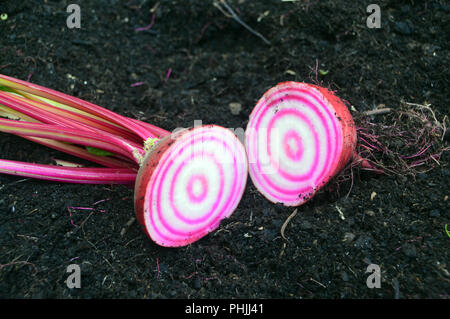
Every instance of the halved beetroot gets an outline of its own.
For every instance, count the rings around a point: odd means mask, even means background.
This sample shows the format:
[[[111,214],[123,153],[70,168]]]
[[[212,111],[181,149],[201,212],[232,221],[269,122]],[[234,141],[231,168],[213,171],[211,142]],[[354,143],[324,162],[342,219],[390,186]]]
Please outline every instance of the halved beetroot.
[[[159,245],[171,247],[184,246],[201,238],[217,228],[221,220],[230,216],[237,206],[244,192],[248,171],[248,164],[244,146],[231,130],[216,125],[207,125],[183,130],[165,137],[158,142],[148,153],[142,164],[136,180],[135,191],[135,210],[139,221],[143,226],[149,237]]]
[[[356,129],[351,115],[344,103],[329,90],[318,86],[305,83],[291,82],[284,82],[268,90],[258,102],[251,114],[246,131],[246,148],[248,156],[250,177],[257,188],[266,198],[275,203],[280,202],[287,206],[299,206],[307,201],[348,163],[354,153],[356,145]]]

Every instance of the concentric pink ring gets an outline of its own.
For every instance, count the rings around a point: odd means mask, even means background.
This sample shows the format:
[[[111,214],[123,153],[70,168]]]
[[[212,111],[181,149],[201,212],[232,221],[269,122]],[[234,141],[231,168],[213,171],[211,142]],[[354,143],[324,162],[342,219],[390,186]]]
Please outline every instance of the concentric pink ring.
[[[196,233],[180,231],[173,228],[166,222],[164,218],[162,218],[161,211],[161,201],[157,199],[157,215],[159,220],[165,229],[171,233],[175,235],[182,236],[195,236]],[[214,210],[212,210],[207,214],[206,219],[201,218],[197,219],[202,221],[207,220],[210,216],[214,215],[215,211],[220,201],[220,197],[219,196],[214,206]],[[188,224],[192,224],[192,221],[187,219],[176,209],[175,213],[178,218],[188,223]],[[161,182],[159,183],[158,188],[157,195],[161,194],[162,181],[165,179],[161,177]],[[220,212],[212,222],[213,224],[217,219],[221,218]],[[155,226],[155,230],[159,233],[160,237],[166,237],[165,235],[161,234]],[[168,165],[163,172],[163,177],[167,173]],[[155,223],[152,215],[152,224]],[[204,230],[200,229],[196,232],[201,232]],[[236,166],[235,171],[234,177],[236,177]],[[152,187],[151,194],[154,192]],[[171,200],[171,206],[174,204]],[[215,138],[211,138],[212,140],[216,140]],[[203,153],[202,156],[206,156]],[[173,181],[171,187],[171,189],[173,185]],[[180,153],[182,150],[180,148]],[[221,185],[222,188],[222,182]]]
[[[217,198],[208,214],[199,218],[193,219],[187,217],[182,214],[176,206],[173,199],[174,187],[176,183],[179,173],[186,163],[182,163],[177,169],[173,177],[172,182],[170,186],[170,191],[169,196],[171,208],[173,209],[175,216],[184,222],[188,224],[198,224],[203,222],[209,218],[215,211],[220,203],[221,197],[223,194],[224,182],[223,178],[224,174],[223,170],[221,166],[217,165],[217,159],[211,154],[206,153],[202,153],[202,157],[207,157],[213,160],[218,168],[220,172],[220,187],[219,192]],[[161,191],[162,183],[160,183],[158,187],[158,195]],[[166,176],[168,168],[167,166],[163,173]],[[174,234],[180,234],[176,232],[178,231],[173,231]],[[212,138],[213,141],[217,139]],[[161,209],[159,206],[158,208],[160,211]],[[169,226],[163,225],[168,228]],[[160,218],[161,221],[160,215],[158,215]]]
[[[281,97],[275,100],[271,101],[271,103],[264,108],[257,121],[255,127],[259,127],[260,122],[265,113],[269,111],[272,106],[279,103],[282,100],[288,100],[293,99],[299,102],[305,102],[310,106],[314,106],[303,98],[296,96],[291,93],[291,95],[285,95],[282,99]],[[276,190],[284,193],[289,195],[298,194],[299,192],[303,192],[309,189],[309,187],[305,188],[291,189],[284,189],[273,183],[271,179],[267,176],[263,174],[262,177],[267,183]],[[313,133],[315,141],[315,145],[319,145],[317,134],[309,120],[302,114],[302,116],[310,126]],[[319,179],[324,175],[324,171],[328,168],[328,164],[327,164],[322,171],[318,179]],[[256,163],[258,171],[262,171],[260,162]],[[318,116],[323,124],[325,121],[323,116],[318,115]],[[313,112],[316,114],[319,112],[312,107]],[[329,144],[327,141],[328,151],[330,151]],[[283,113],[283,110],[281,110],[276,113]],[[271,120],[272,124],[275,117],[274,116]],[[328,163],[333,160],[328,158]],[[327,137],[329,137],[329,133],[327,130]],[[270,132],[271,127],[267,129]],[[285,89],[280,93],[284,93]],[[327,128],[327,126],[322,124],[323,126]],[[322,101],[316,101],[320,103]],[[336,154],[336,148],[334,152]],[[314,165],[314,170],[316,167]],[[303,179],[298,179],[299,181]],[[260,106],[263,108],[263,105]],[[277,94],[280,92],[276,92]],[[270,136],[270,134],[267,135]]]
[[[283,138],[283,149],[288,158],[292,159],[291,160],[296,162],[301,160],[304,152],[304,147],[301,136],[294,130],[289,130],[285,135]],[[295,147],[296,145],[296,150],[293,150],[290,145],[290,141],[294,141]]]
[[[336,118],[336,113],[332,114],[332,109],[327,101],[317,89],[312,89],[307,85],[292,82],[288,82],[285,88],[281,86],[270,90],[260,99],[251,114],[247,129],[251,128],[258,133],[263,118],[267,118],[267,112],[277,105],[281,105],[285,102],[294,102],[304,105],[309,111],[313,113],[317,120],[313,123],[297,109],[286,108],[276,109],[273,116],[268,118],[269,122],[267,129],[267,153],[272,167],[276,166],[271,153],[271,134],[275,121],[286,115],[299,117],[309,128],[314,137],[315,152],[313,165],[307,173],[299,176],[283,171],[279,166],[276,173],[287,181],[293,182],[309,180],[312,176],[316,176],[312,182],[316,186],[280,187],[277,182],[262,172],[261,162],[256,159],[255,163],[250,163],[250,175],[257,187],[263,187],[269,196],[276,198],[281,202],[294,202],[298,203],[302,201],[298,196],[305,192],[314,193],[322,184],[328,180],[338,164],[337,160],[342,149],[342,129]],[[247,136],[246,146],[250,156],[258,156],[257,143]],[[321,149],[320,144],[323,140],[326,144],[325,148],[327,156],[321,158],[317,152]],[[319,124],[325,134],[325,138],[319,140],[315,126]],[[320,172],[316,172],[320,161],[323,161]]]
[[[277,112],[276,116],[273,116],[269,122],[267,130],[268,130],[267,139],[267,149],[269,157],[271,163],[275,164],[272,158],[270,148],[271,143],[270,138],[271,132],[275,121],[284,116],[294,115],[302,120],[308,127],[313,133],[314,137],[314,144],[317,145],[319,144],[319,140],[316,132],[313,125],[310,120],[306,116],[295,109],[284,109]],[[315,151],[314,161],[313,165],[310,171],[306,176],[302,175],[299,176],[293,175],[279,169],[278,172],[281,176],[285,177],[285,179],[293,181],[301,181],[308,180],[314,172],[318,164],[319,153]],[[261,169],[260,163],[258,161],[258,168]]]
[[[182,215],[178,208],[174,205],[173,196],[174,186],[178,176],[185,164],[178,166],[171,181],[169,198],[170,206],[176,218],[183,223],[193,225],[197,222],[209,222],[201,228],[183,231],[182,229],[174,229],[171,224],[167,222],[162,213],[160,194],[165,180],[164,176],[171,167],[170,164],[158,164],[155,168],[144,196],[154,197],[145,201],[145,224],[150,223],[147,227],[149,234],[153,240],[164,246],[178,246],[190,243],[202,237],[217,227],[222,219],[229,216],[237,206],[245,188],[246,177],[248,173],[248,165],[246,161],[245,150],[235,135],[228,130],[217,126],[207,126],[195,129],[184,136],[168,149],[160,159],[160,163],[173,162],[170,158],[175,158],[183,153],[184,149],[195,144],[211,141],[223,146],[225,151],[231,154],[232,160],[230,164],[234,171],[230,180],[234,186],[228,186],[227,198],[223,200],[225,183],[223,177],[225,173],[221,164],[212,154],[204,151],[200,154],[206,158],[213,159],[218,168],[221,179],[221,184],[215,203],[206,215],[193,219]],[[195,159],[198,154],[187,154],[187,157],[191,156]],[[216,130],[227,130],[230,133],[223,133]],[[155,206],[149,205],[152,201]],[[158,218],[157,224],[154,216]]]
[[[208,192],[209,184],[206,178],[203,174],[196,174],[192,176],[191,176],[186,187],[186,191],[188,195],[189,200],[194,203],[200,203],[205,199]],[[201,190],[200,194],[198,194],[194,193],[194,188],[196,183],[200,183],[201,185]]]

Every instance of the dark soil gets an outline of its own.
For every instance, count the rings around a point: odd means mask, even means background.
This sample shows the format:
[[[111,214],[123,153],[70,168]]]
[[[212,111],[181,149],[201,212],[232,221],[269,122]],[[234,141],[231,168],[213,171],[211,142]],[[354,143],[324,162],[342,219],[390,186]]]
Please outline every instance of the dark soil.
[[[449,238],[444,229],[449,220],[450,173],[448,153],[444,153],[433,170],[417,175],[379,175],[355,169],[353,181],[348,180],[333,188],[325,189],[309,203],[298,208],[298,213],[285,228],[286,241],[280,235],[281,226],[294,209],[271,204],[260,195],[250,181],[238,209],[218,230],[188,247],[173,249],[159,247],[146,237],[137,224],[125,226],[133,215],[133,190],[123,186],[101,186],[61,184],[0,175],[0,298],[375,298],[449,298],[450,284]],[[113,0],[79,1],[81,9],[81,29],[67,29],[67,1],[1,1],[0,11],[8,13],[8,18],[0,23],[0,73],[26,80],[79,97],[128,116],[140,118],[169,130],[193,125],[195,119],[228,127],[245,127],[251,109],[266,90],[281,81],[292,80],[318,83],[331,88],[358,111],[370,110],[381,104],[397,110],[403,102],[430,104],[440,121],[449,111],[449,4],[445,1],[375,1],[381,8],[381,29],[368,29],[366,7],[374,1],[333,0],[327,1],[302,0],[296,2],[235,0],[229,2],[241,19],[271,41],[269,45],[214,7],[211,1],[159,1],[153,26],[146,31],[134,31],[149,24],[156,1],[138,0],[121,1]],[[58,153],[10,135],[0,134],[0,158],[51,163],[51,157],[63,158]],[[80,264],[82,288],[70,289],[65,285],[67,265]],[[366,267],[373,263],[381,266],[381,288],[368,289]],[[87,206],[104,199],[93,211],[68,212],[67,206]],[[233,115],[228,105],[232,102],[242,103],[240,115]],[[389,120],[389,116],[375,116],[371,120],[381,122]]]

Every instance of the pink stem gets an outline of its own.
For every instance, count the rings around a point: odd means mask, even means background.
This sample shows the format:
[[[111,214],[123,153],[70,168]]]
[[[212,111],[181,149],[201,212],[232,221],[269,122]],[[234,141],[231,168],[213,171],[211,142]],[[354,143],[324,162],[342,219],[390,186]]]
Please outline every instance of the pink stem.
[[[149,130],[137,124],[129,118],[120,115],[107,109],[77,98],[48,88],[10,77],[0,74],[0,78],[13,83],[7,83],[12,88],[16,88],[54,101],[71,106],[108,120],[124,127],[132,131],[144,140],[155,136]]]
[[[59,126],[46,124],[22,122],[20,121],[5,119],[0,119],[0,131],[13,134],[20,135],[38,137],[51,139],[98,148],[112,152],[121,154],[138,162],[135,155],[135,152],[143,156],[145,153],[141,146],[124,140],[120,138],[106,133],[102,134],[95,133]]]
[[[43,123],[52,124],[70,127],[88,131],[95,132],[103,129],[97,128],[84,122],[79,122],[72,118],[63,116],[56,114],[20,100],[11,96],[0,91],[0,103],[4,105],[31,117]],[[121,133],[125,134],[125,131],[119,127],[113,129],[105,128],[107,134],[112,134],[113,131],[115,135],[120,135]],[[137,140],[134,135],[128,133],[128,137],[130,137],[135,141]],[[78,116],[75,113],[74,116]],[[60,110],[59,110],[61,112],[65,112]],[[126,139],[125,137],[122,138]]]
[[[362,168],[372,171],[379,174],[383,174],[385,172],[381,169],[380,169],[373,165],[366,159],[362,157],[358,154],[355,152],[354,151],[353,158],[354,162],[359,163]]]
[[[422,150],[415,154],[410,156],[405,156],[401,158],[405,159],[409,159],[420,156],[427,150],[431,147],[431,144],[427,145],[429,146],[425,146]]]
[[[34,137],[26,136],[20,136],[23,138],[27,139],[31,141],[66,153],[101,165],[106,167],[113,168],[133,168],[137,167],[136,163],[117,159],[105,156],[98,156],[90,153],[86,150],[77,146],[58,141],[53,140]]]
[[[135,29],[135,32],[145,31],[150,29],[153,25],[155,20],[156,15],[154,12],[151,19],[151,23],[148,25],[144,27],[140,27]]]
[[[381,151],[379,148],[373,145],[366,140],[360,136],[359,137],[360,141],[361,140],[371,147],[376,150]]]
[[[8,174],[46,180],[65,182],[89,184],[127,184],[134,183],[137,173],[131,169],[121,168],[112,169],[110,168],[82,168],[60,167],[57,166],[22,162],[18,161],[4,160],[0,160],[0,172]]]
[[[137,124],[142,126],[149,130],[153,133],[158,137],[162,137],[172,134],[168,131],[151,124],[141,121],[134,119],[130,119]]]

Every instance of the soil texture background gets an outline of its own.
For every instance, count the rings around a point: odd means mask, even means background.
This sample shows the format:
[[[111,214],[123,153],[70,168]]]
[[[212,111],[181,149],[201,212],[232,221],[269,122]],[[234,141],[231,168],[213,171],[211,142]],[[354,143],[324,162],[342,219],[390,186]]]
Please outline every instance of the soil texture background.
[[[280,229],[295,209],[270,203],[260,195],[249,179],[245,193],[235,213],[214,232],[188,247],[173,249],[159,247],[147,238],[137,223],[127,224],[133,217],[133,189],[123,186],[62,184],[0,175],[0,298],[449,298],[450,286],[449,236],[444,229],[449,222],[450,171],[448,152],[442,154],[433,169],[419,174],[377,174],[353,168],[353,178],[325,187],[313,200],[298,208],[298,213],[286,226],[283,239]],[[353,115],[385,105],[395,111],[407,103],[430,106],[440,121],[449,113],[449,62],[450,7],[446,1],[263,0],[228,0],[228,4],[242,20],[270,41],[270,45],[214,6],[213,1],[80,0],[81,28],[69,29],[66,24],[68,1],[0,1],[0,13],[7,13],[7,18],[0,20],[0,73],[36,83],[89,101],[130,117],[138,118],[169,130],[192,126],[195,120],[235,128],[245,128],[251,110],[266,90],[280,82],[289,80],[319,84],[330,88],[351,105]],[[52,158],[70,159],[70,157],[11,135],[0,133],[0,158],[52,164]],[[81,289],[70,289],[66,286],[67,268],[71,263],[81,266]],[[366,7],[374,1],[381,7],[381,28],[368,28]],[[369,289],[366,284],[369,264],[378,264],[381,270],[381,288]],[[68,212],[69,206],[96,207],[93,211]],[[388,114],[368,118],[374,122],[392,121]],[[230,103],[240,103],[239,114],[230,111]]]

